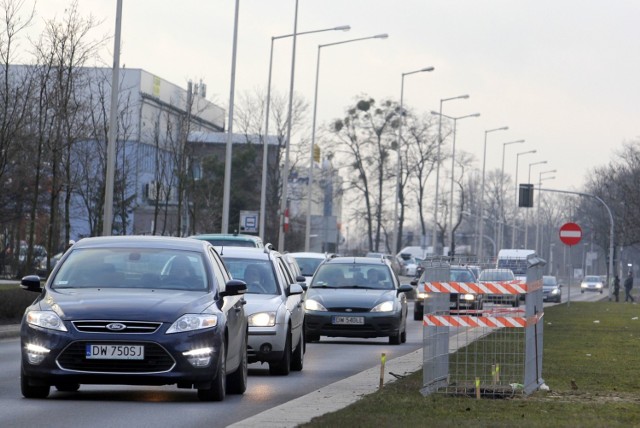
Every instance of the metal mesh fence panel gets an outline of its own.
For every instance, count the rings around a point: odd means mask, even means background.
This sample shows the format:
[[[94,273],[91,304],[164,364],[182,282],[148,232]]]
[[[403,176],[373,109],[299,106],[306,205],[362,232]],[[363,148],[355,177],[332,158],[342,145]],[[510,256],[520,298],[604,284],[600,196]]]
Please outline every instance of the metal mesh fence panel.
[[[423,264],[425,271],[418,286],[425,292],[423,323],[423,387],[421,391],[425,396],[435,392],[458,396],[501,398],[534,392],[542,383],[542,289],[541,285],[544,261],[533,257],[527,268],[525,280],[459,282],[454,280],[463,266],[444,258],[429,260]],[[495,263],[466,260],[469,266],[496,267]],[[463,299],[476,304],[465,305]],[[524,297],[524,302],[520,304],[520,296]],[[490,294],[494,299],[486,299]]]

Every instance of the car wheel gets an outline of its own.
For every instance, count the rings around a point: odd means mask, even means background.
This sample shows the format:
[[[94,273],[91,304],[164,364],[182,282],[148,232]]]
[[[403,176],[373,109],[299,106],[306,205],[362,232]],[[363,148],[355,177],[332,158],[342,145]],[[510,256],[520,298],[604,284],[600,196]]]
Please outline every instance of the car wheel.
[[[300,371],[303,369],[304,361],[304,357],[305,341],[304,334],[301,333],[299,343],[294,352],[292,357],[291,366],[291,370],[296,371]]]
[[[48,385],[43,386],[39,385],[39,386],[30,385],[30,377],[26,376],[23,369],[21,372],[21,391],[22,395],[26,398],[46,398],[49,394],[50,390],[50,386]]]
[[[512,306],[516,308],[519,307],[520,302],[518,297],[517,296],[515,300],[512,304]]]
[[[284,349],[282,359],[278,362],[269,363],[269,368],[270,374],[274,375],[278,375],[285,376],[289,374],[291,369],[291,335],[288,330]]]
[[[218,369],[214,379],[212,381],[210,388],[204,389],[198,389],[197,393],[200,401],[223,401],[226,395],[226,355],[225,344],[223,340],[220,349],[220,360],[218,364]]]
[[[243,345],[241,351],[241,360],[239,366],[234,373],[230,374],[227,378],[227,389],[229,393],[236,394],[242,394],[246,391],[247,385],[248,367],[247,344],[245,335],[245,341],[243,341]]]
[[[581,293],[584,294],[584,290],[581,290]]]
[[[406,343],[407,338],[406,325],[405,323],[404,329],[400,335],[400,342],[402,343]]]
[[[60,385],[55,385],[55,387],[58,391],[63,392],[75,392],[79,390],[80,388],[80,384],[58,384]]]
[[[417,311],[419,310],[414,309],[414,319],[415,321],[419,321],[423,319],[423,315],[422,311]]]

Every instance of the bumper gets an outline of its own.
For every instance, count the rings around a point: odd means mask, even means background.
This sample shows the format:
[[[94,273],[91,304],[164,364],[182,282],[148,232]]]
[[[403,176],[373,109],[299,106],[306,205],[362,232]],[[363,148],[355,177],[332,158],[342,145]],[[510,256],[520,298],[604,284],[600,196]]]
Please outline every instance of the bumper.
[[[30,379],[32,384],[49,385],[74,383],[83,384],[140,385],[163,385],[176,384],[180,387],[197,388],[207,387],[215,377],[221,357],[219,352],[222,336],[219,330],[209,329],[187,333],[165,334],[159,331],[151,334],[100,334],[52,331],[23,325],[21,331],[22,370]],[[86,345],[110,345],[142,345],[144,349],[144,359],[134,360],[90,359],[86,358]],[[210,349],[208,361],[197,368],[183,353],[206,348]],[[37,364],[30,361],[26,345],[34,345],[48,350],[41,362]]]
[[[248,359],[249,363],[260,362],[278,362],[282,360],[286,339],[287,325],[277,325],[274,327],[249,327],[248,346]]]
[[[400,312],[384,313],[373,313],[369,312],[361,313],[327,312],[314,312],[310,311],[305,313],[305,333],[309,335],[335,337],[354,337],[363,338],[386,337],[399,334],[402,322],[402,316]],[[364,317],[364,323],[356,325],[353,324],[345,325],[334,324],[334,317]]]

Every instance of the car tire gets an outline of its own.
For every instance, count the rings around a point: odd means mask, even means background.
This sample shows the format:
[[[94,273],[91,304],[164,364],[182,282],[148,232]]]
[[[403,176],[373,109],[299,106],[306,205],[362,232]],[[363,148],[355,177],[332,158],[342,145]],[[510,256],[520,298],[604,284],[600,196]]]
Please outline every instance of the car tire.
[[[584,294],[584,290],[581,290],[581,293]]]
[[[21,384],[21,391],[22,395],[26,398],[43,399],[49,396],[50,390],[50,385],[38,386],[30,385],[30,377],[26,376],[23,369],[21,372],[21,378],[20,376]]]
[[[223,401],[226,395],[226,355],[225,344],[223,340],[220,349],[220,360],[218,364],[218,369],[214,379],[213,379],[209,389],[198,389],[197,394],[200,401]]]
[[[400,345],[401,343],[401,336],[402,334],[400,330],[396,333],[398,334],[393,334],[389,336],[389,343],[393,345]]]
[[[234,373],[227,376],[227,391],[232,394],[243,394],[246,390],[247,386],[248,368],[248,361],[247,348],[246,335],[245,340],[242,347],[241,352],[241,360],[239,366]]]
[[[299,343],[294,352],[292,357],[291,364],[291,371],[302,371],[304,364],[305,340],[305,336],[301,332]]]
[[[80,384],[75,383],[77,384],[63,384],[55,385],[55,387],[58,391],[63,392],[75,392],[79,390],[80,388]]]
[[[414,310],[413,317],[415,321],[419,321],[423,319],[423,315],[420,311]]]
[[[518,308],[520,304],[520,300],[519,297],[516,297],[515,301],[512,304],[512,305],[514,308]]]
[[[401,334],[400,335],[400,342],[402,343],[406,343],[407,338],[406,325],[405,326]]]
[[[292,355],[291,348],[291,335],[288,330],[282,357],[279,362],[275,362],[269,363],[269,368],[270,374],[275,375],[285,376],[289,374],[291,369],[291,359]]]

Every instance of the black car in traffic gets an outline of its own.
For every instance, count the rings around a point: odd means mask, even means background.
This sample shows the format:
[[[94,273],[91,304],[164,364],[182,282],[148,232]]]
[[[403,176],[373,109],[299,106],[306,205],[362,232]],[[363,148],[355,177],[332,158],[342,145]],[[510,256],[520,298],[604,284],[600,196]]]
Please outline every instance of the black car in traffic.
[[[127,236],[91,238],[81,240],[65,253],[42,288],[39,276],[27,276],[22,279],[21,287],[40,294],[24,313],[21,328],[21,390],[25,398],[43,398],[48,396],[52,386],[61,391],[77,391],[82,384],[151,385],[176,384],[178,388],[197,389],[199,399],[206,401],[222,401],[227,393],[244,393],[247,380],[247,322],[244,312],[245,282],[233,280],[213,246],[204,241],[182,238]]]

